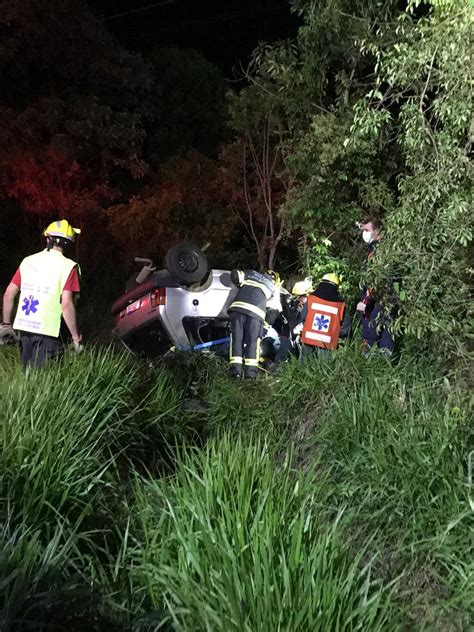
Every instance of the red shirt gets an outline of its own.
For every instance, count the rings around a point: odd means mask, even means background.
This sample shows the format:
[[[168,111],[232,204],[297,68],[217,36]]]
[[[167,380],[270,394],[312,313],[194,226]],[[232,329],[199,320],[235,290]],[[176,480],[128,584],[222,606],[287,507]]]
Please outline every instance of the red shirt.
[[[78,271],[76,265],[71,271],[69,275],[63,288],[63,290],[70,291],[76,293],[80,293],[80,284]],[[21,275],[19,267],[10,282],[14,284],[19,288],[21,288]]]

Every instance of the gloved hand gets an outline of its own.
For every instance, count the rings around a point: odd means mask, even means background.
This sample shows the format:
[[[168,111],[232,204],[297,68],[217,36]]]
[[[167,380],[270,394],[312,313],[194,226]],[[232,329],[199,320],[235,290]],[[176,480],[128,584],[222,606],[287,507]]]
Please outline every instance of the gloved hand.
[[[363,301],[360,301],[357,305],[356,309],[358,312],[365,313],[367,306]]]
[[[0,326],[0,345],[12,344],[17,341],[17,336],[11,324],[2,323]]]
[[[301,333],[303,329],[303,323],[300,323],[294,327],[293,332],[296,336],[297,335]]]
[[[76,353],[80,353],[84,350],[84,346],[82,343],[82,336],[76,339],[73,339],[73,346],[74,350]]]

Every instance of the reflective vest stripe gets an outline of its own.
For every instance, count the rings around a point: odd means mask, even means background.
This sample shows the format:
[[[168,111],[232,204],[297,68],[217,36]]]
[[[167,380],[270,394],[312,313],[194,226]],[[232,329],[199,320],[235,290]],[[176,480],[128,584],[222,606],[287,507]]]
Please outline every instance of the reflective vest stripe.
[[[305,335],[308,339],[322,341],[328,343],[332,342],[331,341],[331,336],[326,335],[322,334],[317,334],[313,332],[308,331]]]
[[[265,311],[249,303],[241,301],[235,301],[230,305],[229,309],[236,308],[241,308],[253,313],[254,313],[263,320],[265,319],[266,313]]]
[[[316,311],[321,311],[333,314],[337,314],[339,310],[338,311],[338,307],[332,305],[328,305],[316,302],[311,304],[309,308]]]
[[[254,287],[262,291],[268,299],[271,295],[271,292],[269,288],[265,284],[261,283],[251,280],[246,280],[240,285],[245,286],[247,286]]]

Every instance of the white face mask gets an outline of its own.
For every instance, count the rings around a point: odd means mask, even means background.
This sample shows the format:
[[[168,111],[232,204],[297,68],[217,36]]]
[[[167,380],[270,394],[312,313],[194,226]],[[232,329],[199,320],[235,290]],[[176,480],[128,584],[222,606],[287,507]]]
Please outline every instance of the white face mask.
[[[362,237],[364,242],[368,244],[370,244],[373,240],[371,231],[364,230],[362,233]]]

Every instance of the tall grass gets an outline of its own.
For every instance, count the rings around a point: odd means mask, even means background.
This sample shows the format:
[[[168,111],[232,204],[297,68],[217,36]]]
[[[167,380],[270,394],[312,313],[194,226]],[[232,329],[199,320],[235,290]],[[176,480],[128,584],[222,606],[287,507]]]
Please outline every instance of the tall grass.
[[[79,575],[71,574],[71,566],[79,567],[82,560],[80,550],[81,536],[72,530],[67,536],[59,523],[52,532],[49,541],[45,542],[42,532],[21,525],[14,527],[8,519],[0,526],[0,631],[5,632],[16,632],[42,629],[46,618],[50,618],[53,610],[61,608],[63,613],[71,609],[71,602],[76,604],[84,597],[87,590]]]
[[[403,357],[394,365],[381,358],[361,359],[349,348],[324,361],[313,357],[304,364],[289,363],[277,377],[236,384],[227,380],[225,363],[193,355],[177,356],[167,363],[150,366],[108,349],[93,350],[38,371],[22,372],[13,350],[0,349],[0,629],[17,632],[29,629],[112,630],[171,628],[189,630],[372,630],[385,629],[468,630],[474,617],[473,496],[468,458],[473,458],[472,398],[454,376],[441,376],[437,368]],[[186,411],[183,398],[205,399],[206,407]]]
[[[468,462],[474,451],[473,400],[456,374],[443,376],[439,368],[406,355],[394,364],[381,357],[364,360],[350,346],[327,359],[311,358],[302,365],[296,362],[289,363],[277,378],[265,379],[256,384],[233,384],[220,377],[213,382],[209,394],[209,426],[216,429],[231,428],[233,432],[258,432],[280,446],[280,460],[293,445],[298,466],[303,469],[317,460],[325,483],[317,487],[316,498],[327,507],[327,519],[332,520],[343,506],[354,517],[348,531],[357,532],[362,546],[370,539],[369,553],[376,558],[374,568],[378,576],[389,582],[401,574],[398,596],[406,621],[421,626],[453,625],[463,629],[474,614],[474,521],[472,485],[468,478]]]
[[[210,442],[201,452],[186,450],[181,454],[175,477],[149,482],[137,488],[137,511],[141,518],[142,535],[135,554],[134,567],[138,581],[157,608],[166,602],[170,618],[177,630],[310,630],[381,629],[388,622],[390,601],[388,592],[372,581],[369,565],[362,564],[363,551],[354,554],[343,537],[339,518],[329,524],[321,518],[316,499],[316,486],[326,484],[313,473],[299,473],[292,470],[288,462],[281,467],[276,467],[272,452],[264,441],[249,442],[227,435]]]
[[[41,370],[22,371],[10,349],[0,355],[0,518],[4,528],[0,535],[1,566],[0,577],[3,628],[21,629],[13,613],[24,610],[22,603],[38,602],[34,596],[45,591],[45,584],[63,583],[66,577],[77,577],[78,582],[89,583],[93,566],[103,564],[121,546],[118,532],[129,517],[123,515],[123,498],[132,492],[127,484],[131,463],[146,458],[152,462],[154,455],[147,453],[151,441],[160,436],[168,418],[175,420],[176,397],[168,374],[149,371],[128,357],[108,349],[66,358]],[[64,599],[56,592],[57,601]]]
[[[115,359],[110,352],[91,355],[86,362],[79,358],[70,360],[67,365],[54,365],[43,371],[32,370],[25,375],[17,374],[14,379],[1,382],[2,406],[0,410],[0,453],[2,472],[0,494],[25,522],[38,525],[43,521],[47,522],[56,514],[67,514],[80,512],[97,490],[104,491],[110,483],[107,474],[114,459],[114,449],[119,450],[129,432],[127,416],[131,392],[138,378],[129,363]]]

